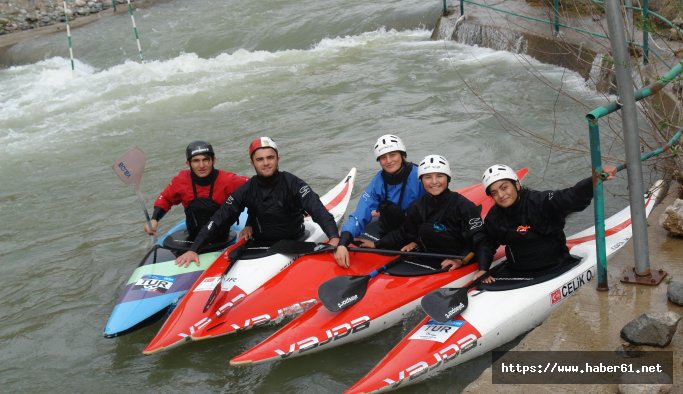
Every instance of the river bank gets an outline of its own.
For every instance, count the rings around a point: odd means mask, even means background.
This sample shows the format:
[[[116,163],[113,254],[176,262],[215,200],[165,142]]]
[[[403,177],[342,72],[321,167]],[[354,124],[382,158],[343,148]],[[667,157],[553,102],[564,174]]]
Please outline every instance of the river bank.
[[[37,38],[46,35],[65,32],[66,27],[62,2],[53,0],[14,0],[10,3],[5,0],[0,3],[0,58],[11,47],[23,41]],[[67,13],[69,17],[69,28],[75,29],[114,15],[128,14],[127,0],[115,0],[119,4],[114,8],[112,0],[91,0],[87,2],[83,0],[78,0],[73,2],[67,2]],[[135,8],[146,8],[158,3],[167,2],[171,0],[139,0],[130,2]]]
[[[53,24],[32,29],[19,31],[9,34],[0,35],[0,58],[3,54],[3,53],[13,46],[23,41],[37,38],[46,35],[64,32],[66,28],[65,24],[62,23],[58,24]],[[121,10],[115,11],[113,9],[109,9],[97,13],[77,18],[70,22],[70,28],[73,29],[95,22],[104,17],[111,16],[121,12]]]

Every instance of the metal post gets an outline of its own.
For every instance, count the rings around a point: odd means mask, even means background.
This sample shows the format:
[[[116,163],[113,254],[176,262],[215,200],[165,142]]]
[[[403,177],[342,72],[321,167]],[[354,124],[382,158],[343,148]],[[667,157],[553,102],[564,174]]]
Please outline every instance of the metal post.
[[[559,36],[559,29],[560,25],[559,16],[559,0],[554,0],[554,24],[555,34]]]
[[[464,0],[460,0],[460,16],[463,16],[464,14]]]
[[[631,71],[629,53],[626,43],[624,29],[619,0],[606,0],[607,21],[610,40],[613,55],[619,99],[622,107],[622,118],[628,170],[628,179],[631,217],[633,232],[635,266],[637,275],[645,276],[650,274],[650,267],[645,209],[643,198],[644,193],[642,168],[640,161],[640,143],[638,131],[637,115]]]
[[[649,19],[649,4],[648,0],[643,0],[643,10],[642,14],[643,24],[642,28],[643,32],[643,64],[649,64],[649,26],[650,26]]]
[[[597,278],[598,278],[597,291],[608,291],[606,247],[605,235],[603,183],[602,179],[598,178],[597,183],[594,184],[593,197],[595,224],[597,264]],[[601,153],[599,133],[598,119],[589,119],[589,136],[592,167],[594,175],[602,173]]]
[[[443,15],[445,16],[447,13],[447,0],[443,0]]]

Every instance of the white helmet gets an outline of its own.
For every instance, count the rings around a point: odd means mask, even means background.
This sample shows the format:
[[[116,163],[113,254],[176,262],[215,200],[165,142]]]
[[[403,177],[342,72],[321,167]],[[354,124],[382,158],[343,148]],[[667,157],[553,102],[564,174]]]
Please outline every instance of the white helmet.
[[[402,141],[398,136],[388,134],[380,137],[377,141],[374,147],[374,153],[378,161],[380,156],[390,152],[399,151],[403,153],[404,155],[407,154],[405,146]]]
[[[433,173],[441,173],[447,175],[450,180],[451,176],[451,172],[450,168],[449,163],[443,156],[437,155],[428,155],[422,160],[418,166],[418,178],[421,178],[423,175]]]
[[[519,180],[516,173],[513,169],[506,165],[496,164],[486,169],[482,177],[482,184],[484,188],[487,195],[490,195],[488,188],[492,184],[499,180],[508,179],[512,181],[513,183]]]

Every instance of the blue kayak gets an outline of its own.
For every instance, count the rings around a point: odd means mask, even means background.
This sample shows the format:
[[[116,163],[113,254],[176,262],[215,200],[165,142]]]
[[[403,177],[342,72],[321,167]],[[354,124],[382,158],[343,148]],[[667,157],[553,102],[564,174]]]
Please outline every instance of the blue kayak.
[[[225,248],[233,243],[246,222],[247,216],[246,210],[241,215],[237,223],[231,227],[231,233],[228,241],[220,244],[210,245],[199,252],[200,265],[192,264],[188,267],[182,268],[174,264],[177,256],[185,252],[192,245],[187,239],[185,220],[181,220],[164,235],[157,242],[147,253],[126,283],[104,329],[104,336],[108,338],[116,337],[146,326],[155,322],[164,316],[190,288],[199,277],[216,259],[220,257]]]

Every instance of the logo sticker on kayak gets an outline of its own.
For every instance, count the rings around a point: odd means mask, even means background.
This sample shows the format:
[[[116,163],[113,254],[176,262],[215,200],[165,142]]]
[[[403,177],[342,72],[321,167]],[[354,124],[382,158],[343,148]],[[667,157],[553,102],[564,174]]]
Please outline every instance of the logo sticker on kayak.
[[[295,353],[301,353],[330,343],[341,339],[349,335],[355,334],[370,327],[371,319],[365,315],[344,323],[338,326],[325,330],[324,336],[319,337],[315,335],[296,342],[291,344],[283,350],[278,348],[273,351],[282,358],[286,358]]]
[[[175,282],[176,278],[170,276],[152,275],[144,275],[133,285],[132,289],[135,290],[151,291],[153,292],[166,293],[170,289]]]
[[[565,283],[563,286],[555,290],[550,293],[551,301],[551,306],[559,302],[565,298],[571,295],[575,292],[581,287],[592,279],[594,275],[591,270],[587,270],[580,275],[576,277],[570,281]]]
[[[221,279],[220,275],[215,277],[207,277],[202,280],[193,291],[194,292],[205,291],[213,291],[214,289]]]
[[[461,320],[453,320],[443,323],[439,323],[434,320],[429,320],[427,324],[424,325],[412,335],[409,339],[414,340],[428,340],[443,343],[455,333],[465,322]]]

